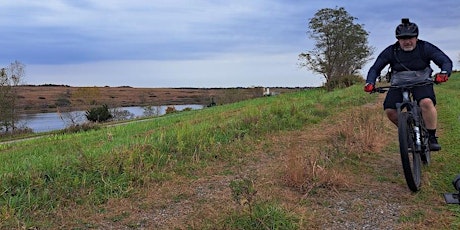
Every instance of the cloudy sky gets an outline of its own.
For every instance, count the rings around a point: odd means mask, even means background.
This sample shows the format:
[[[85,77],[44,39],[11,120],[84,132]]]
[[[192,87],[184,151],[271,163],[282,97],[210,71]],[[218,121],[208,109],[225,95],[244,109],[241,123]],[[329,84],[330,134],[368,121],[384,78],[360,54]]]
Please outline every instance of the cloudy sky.
[[[309,19],[321,8],[343,7],[370,33],[369,42],[376,50],[375,56],[384,48],[395,41],[394,30],[402,17],[407,17],[419,25],[421,39],[429,41],[445,51],[454,62],[454,68],[459,69],[460,41],[460,5],[457,0],[404,0],[366,1],[356,0],[154,0],[0,0],[0,67],[5,67],[16,59],[26,65],[25,81],[29,84],[65,84],[73,86],[123,86],[146,87],[227,87],[278,86],[289,87],[320,86],[324,78],[298,66],[297,54],[313,49],[314,42],[306,34]],[[370,62],[362,72],[366,74]]]

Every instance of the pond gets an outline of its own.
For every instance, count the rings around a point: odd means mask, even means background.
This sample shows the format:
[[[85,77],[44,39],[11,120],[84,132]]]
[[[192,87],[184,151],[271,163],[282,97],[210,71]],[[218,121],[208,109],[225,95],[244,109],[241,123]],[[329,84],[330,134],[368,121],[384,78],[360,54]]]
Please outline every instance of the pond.
[[[20,115],[19,124],[20,127],[26,127],[31,128],[33,132],[37,133],[41,132],[45,132],[64,129],[68,126],[70,122],[69,117],[74,118],[77,123],[81,123],[86,122],[85,111],[76,111],[69,113],[62,113],[60,114],[56,112],[46,113],[24,114]],[[190,105],[180,105],[158,106],[152,106],[153,111],[149,110],[150,114],[154,113],[156,115],[165,115],[167,107],[173,106],[178,112],[186,108],[197,109],[201,109],[204,107],[201,105],[192,104]],[[145,107],[134,106],[132,107],[124,107],[116,108],[115,111],[120,112],[124,111],[129,114],[129,118],[139,118],[145,116],[146,111]]]

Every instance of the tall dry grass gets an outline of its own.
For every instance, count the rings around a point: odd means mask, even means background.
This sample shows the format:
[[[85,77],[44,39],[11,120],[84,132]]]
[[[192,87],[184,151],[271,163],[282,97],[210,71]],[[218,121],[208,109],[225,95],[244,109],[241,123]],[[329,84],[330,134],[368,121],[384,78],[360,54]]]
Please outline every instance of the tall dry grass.
[[[396,134],[396,128],[393,124],[389,122],[380,106],[370,105],[366,105],[361,108],[351,111],[349,116],[337,125],[337,131],[338,133],[335,140],[345,153],[351,155],[355,155],[359,157],[365,154],[379,153],[387,145],[390,138]]]
[[[351,182],[351,177],[342,163],[344,161],[359,161],[363,156],[371,154],[380,154],[383,149],[395,134],[396,129],[386,118],[380,105],[366,104],[359,108],[344,112],[336,116],[330,118],[323,122],[321,126],[315,130],[305,129],[303,137],[304,141],[309,143],[302,147],[302,151],[290,152],[286,154],[285,173],[285,181],[288,186],[298,189],[306,195],[318,188],[325,188],[336,190],[342,187],[348,187]]]

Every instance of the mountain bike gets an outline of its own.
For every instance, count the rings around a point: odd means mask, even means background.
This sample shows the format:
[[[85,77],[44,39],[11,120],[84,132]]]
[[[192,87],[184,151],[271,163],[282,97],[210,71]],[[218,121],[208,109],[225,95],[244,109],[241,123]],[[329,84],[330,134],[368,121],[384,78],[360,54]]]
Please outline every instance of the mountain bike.
[[[420,190],[421,184],[421,173],[422,163],[425,165],[430,165],[431,157],[429,145],[429,135],[422,116],[422,111],[418,104],[414,99],[412,93],[412,89],[415,87],[433,84],[433,80],[427,80],[419,83],[396,86],[388,86],[378,87],[374,89],[374,92],[384,93],[391,89],[400,90],[403,96],[403,101],[396,104],[398,117],[398,134],[400,154],[403,170],[407,185],[411,191],[416,192]]]

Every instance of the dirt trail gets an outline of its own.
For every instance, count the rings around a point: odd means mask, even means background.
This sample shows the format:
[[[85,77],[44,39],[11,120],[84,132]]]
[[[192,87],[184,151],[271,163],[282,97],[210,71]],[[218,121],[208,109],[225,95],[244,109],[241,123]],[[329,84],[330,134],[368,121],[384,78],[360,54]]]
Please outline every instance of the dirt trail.
[[[299,131],[282,132],[281,135],[266,137],[254,151],[241,158],[238,165],[228,166],[223,162],[212,165],[197,173],[196,179],[182,178],[145,188],[132,198],[111,200],[102,208],[103,212],[93,213],[72,210],[67,213],[62,213],[62,224],[66,227],[81,227],[82,222],[95,228],[102,229],[197,229],[213,220],[240,208],[232,199],[229,183],[236,178],[249,177],[254,179],[258,200],[278,200],[283,207],[298,216],[302,217],[301,226],[310,229],[402,229],[409,228],[426,229],[439,228],[437,220],[442,214],[430,210],[430,202],[443,202],[439,199],[430,200],[424,205],[417,207],[428,212],[424,220],[413,223],[405,223],[403,217],[413,216],[413,201],[418,198],[407,189],[401,170],[398,154],[382,152],[363,156],[356,166],[347,166],[336,176],[343,179],[339,184],[330,188],[318,188],[313,192],[308,193],[286,186],[283,175],[289,162],[288,156],[293,153],[311,154],[312,148],[327,142],[335,127],[329,120]],[[372,109],[380,109],[380,101],[375,104],[365,105]],[[65,220],[80,220],[78,225]],[[346,112],[337,117],[350,115]],[[218,225],[213,229],[220,229]]]

